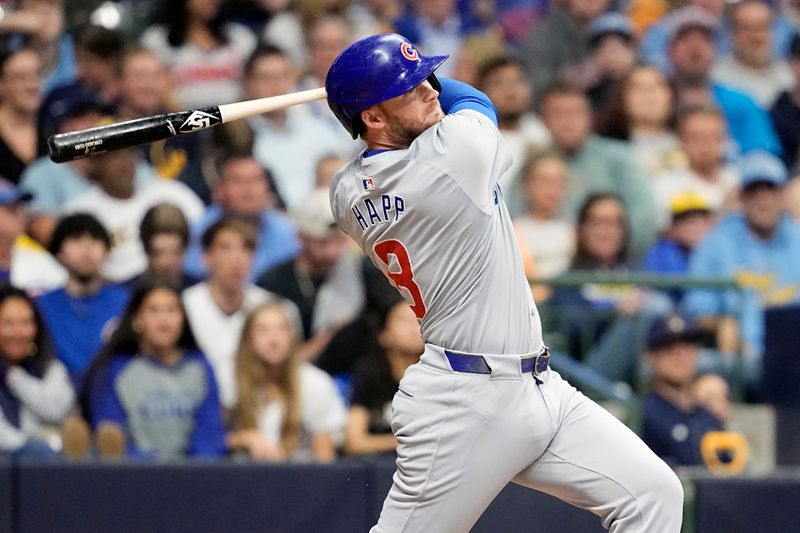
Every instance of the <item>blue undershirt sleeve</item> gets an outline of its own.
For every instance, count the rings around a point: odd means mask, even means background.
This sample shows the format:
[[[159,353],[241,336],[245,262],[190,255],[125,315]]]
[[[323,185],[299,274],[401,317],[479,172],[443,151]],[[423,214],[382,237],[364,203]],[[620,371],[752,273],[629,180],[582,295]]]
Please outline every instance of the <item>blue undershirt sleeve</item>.
[[[494,106],[488,96],[482,92],[465,83],[450,79],[437,77],[442,87],[439,97],[440,104],[445,114],[451,114],[464,109],[470,109],[481,113],[488,117],[497,126],[497,114]]]

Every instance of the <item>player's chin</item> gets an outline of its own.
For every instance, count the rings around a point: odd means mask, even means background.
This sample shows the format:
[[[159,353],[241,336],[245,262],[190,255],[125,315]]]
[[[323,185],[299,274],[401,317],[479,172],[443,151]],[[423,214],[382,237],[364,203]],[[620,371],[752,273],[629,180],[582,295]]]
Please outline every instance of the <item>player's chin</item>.
[[[425,118],[424,122],[426,127],[426,129],[440,122],[444,118],[444,114],[441,109],[442,108],[437,108],[429,113]]]

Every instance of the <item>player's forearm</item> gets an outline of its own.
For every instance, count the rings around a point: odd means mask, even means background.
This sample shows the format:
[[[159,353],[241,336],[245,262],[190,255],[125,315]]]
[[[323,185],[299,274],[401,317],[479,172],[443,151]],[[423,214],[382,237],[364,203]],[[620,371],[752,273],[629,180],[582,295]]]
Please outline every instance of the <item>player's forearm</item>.
[[[465,83],[458,81],[445,78],[438,78],[442,87],[439,97],[440,103],[445,114],[454,113],[462,109],[473,109],[487,116],[497,125],[497,116],[496,111],[491,101],[486,94]]]

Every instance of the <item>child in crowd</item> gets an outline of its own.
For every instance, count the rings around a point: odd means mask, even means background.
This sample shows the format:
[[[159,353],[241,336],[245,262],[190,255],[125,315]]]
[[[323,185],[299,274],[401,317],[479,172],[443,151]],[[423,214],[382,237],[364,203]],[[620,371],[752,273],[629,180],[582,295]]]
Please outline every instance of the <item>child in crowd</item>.
[[[313,460],[327,462],[335,458],[337,445],[341,442],[346,418],[345,408],[333,381],[327,374],[301,359],[298,354],[298,335],[292,319],[281,304],[271,303],[256,308],[249,316],[244,326],[236,357],[236,372],[238,399],[233,411],[233,431],[227,435],[228,445],[233,449],[241,450],[255,460]]]
[[[677,194],[671,201],[671,223],[659,240],[647,250],[641,266],[641,270],[662,274],[688,274],[690,257],[691,253],[701,241],[714,227],[715,218],[707,202],[702,195],[690,192]],[[670,293],[673,299],[677,304],[682,297],[683,291],[677,290]]]
[[[99,430],[112,428],[122,434],[127,442],[127,456],[139,458],[175,459],[189,456],[218,457],[226,452],[221,407],[213,370],[198,348],[187,322],[178,288],[164,281],[146,280],[136,289],[117,329],[103,349],[87,378],[86,397],[89,418],[93,427]]]
[[[559,215],[569,178],[567,165],[556,152],[548,151],[532,154],[522,170],[523,182],[523,190],[528,206],[527,214],[514,220],[517,237],[523,247],[530,254],[529,258],[522,258],[535,266],[537,275],[542,278],[551,278],[563,273],[568,269],[574,251],[575,229],[571,223]],[[531,277],[532,272],[525,272]]]
[[[649,331],[647,343],[647,360],[653,368],[654,375],[651,382],[651,392],[645,396],[642,407],[643,439],[652,450],[671,465],[702,465],[700,442],[706,432],[722,430],[722,422],[698,402],[692,391],[697,371],[698,349],[702,333],[697,325],[678,315],[667,315],[656,320]]]

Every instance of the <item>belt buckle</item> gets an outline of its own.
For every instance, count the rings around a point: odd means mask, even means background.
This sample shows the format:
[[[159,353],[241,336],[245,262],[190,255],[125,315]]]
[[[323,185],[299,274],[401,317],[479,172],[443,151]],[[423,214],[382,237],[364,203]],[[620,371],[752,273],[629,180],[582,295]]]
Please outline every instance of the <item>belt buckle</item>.
[[[533,375],[537,377],[541,375],[549,366],[550,352],[548,347],[544,346],[542,349],[535,357],[533,372]]]

